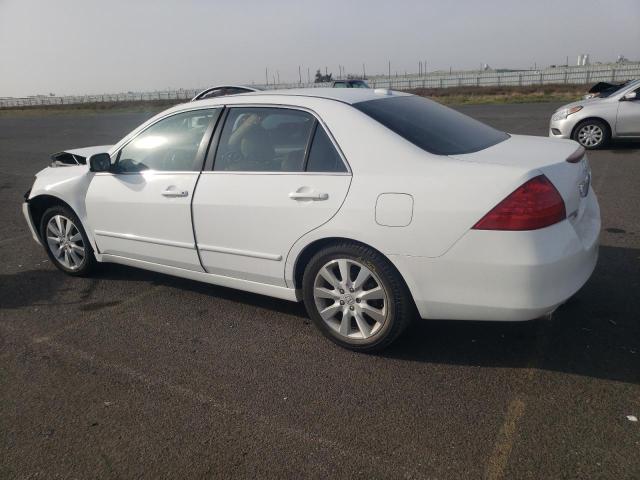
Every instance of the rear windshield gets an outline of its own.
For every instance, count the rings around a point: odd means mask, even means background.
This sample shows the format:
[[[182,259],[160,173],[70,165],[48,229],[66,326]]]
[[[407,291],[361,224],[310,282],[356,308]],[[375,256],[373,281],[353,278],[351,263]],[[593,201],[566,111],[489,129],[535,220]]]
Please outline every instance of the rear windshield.
[[[509,138],[507,134],[482,123],[456,111],[424,98],[411,95],[365,101],[353,104],[354,107],[376,120],[402,137],[428,152],[440,155],[451,155],[471,153],[485,149]]]

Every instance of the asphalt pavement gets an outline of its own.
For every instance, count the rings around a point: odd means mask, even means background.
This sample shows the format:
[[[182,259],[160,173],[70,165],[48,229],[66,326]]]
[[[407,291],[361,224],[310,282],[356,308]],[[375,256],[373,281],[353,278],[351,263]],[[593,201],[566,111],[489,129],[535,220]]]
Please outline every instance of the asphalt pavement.
[[[356,354],[336,347],[314,329],[301,305],[115,265],[104,265],[93,278],[71,278],[56,270],[30,236],[20,211],[23,193],[31,186],[34,173],[48,164],[48,154],[68,148],[114,143],[151,114],[129,113],[69,114],[0,115],[0,478],[487,478],[491,479],[640,478],[640,423],[629,419],[640,414],[640,144],[622,144],[588,154],[603,216],[600,257],[594,276],[578,294],[558,310],[552,320],[517,323],[419,321],[383,355]],[[544,135],[555,104],[461,106],[463,112],[512,133]]]

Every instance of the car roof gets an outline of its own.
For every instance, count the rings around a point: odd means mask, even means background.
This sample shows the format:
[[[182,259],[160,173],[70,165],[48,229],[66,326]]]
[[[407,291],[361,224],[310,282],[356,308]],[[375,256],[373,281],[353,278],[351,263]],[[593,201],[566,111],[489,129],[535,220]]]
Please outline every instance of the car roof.
[[[343,103],[352,104],[372,100],[402,96],[410,96],[410,94],[386,89],[346,89],[324,88],[302,88],[298,89],[269,90],[240,94],[235,97],[261,97],[265,96],[304,97],[320,98],[339,101]]]

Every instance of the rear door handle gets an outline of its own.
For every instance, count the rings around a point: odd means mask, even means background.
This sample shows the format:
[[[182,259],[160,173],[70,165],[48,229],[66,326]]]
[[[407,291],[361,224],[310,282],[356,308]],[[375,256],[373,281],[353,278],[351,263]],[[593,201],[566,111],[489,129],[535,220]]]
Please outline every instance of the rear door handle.
[[[320,192],[289,192],[289,198],[295,200],[313,200],[320,201],[327,200],[329,197],[328,193]]]
[[[187,197],[189,194],[189,192],[185,190],[165,189],[161,194],[166,197]]]

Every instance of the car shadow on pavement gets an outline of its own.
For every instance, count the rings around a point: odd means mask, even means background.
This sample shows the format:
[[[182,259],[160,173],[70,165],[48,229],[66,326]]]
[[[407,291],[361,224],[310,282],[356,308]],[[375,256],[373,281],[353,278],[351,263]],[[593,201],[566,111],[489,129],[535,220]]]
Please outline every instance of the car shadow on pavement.
[[[591,279],[569,302],[559,308],[551,320],[520,322],[415,321],[404,335],[379,356],[410,361],[503,368],[535,368],[631,383],[640,383],[640,249],[601,247],[599,263]],[[105,264],[90,279],[75,279],[83,289],[77,303],[81,311],[92,310],[93,293],[102,282],[142,282],[151,286],[160,285],[266,309],[297,317],[305,324],[309,321],[303,305],[263,296],[113,264]],[[64,294],[67,285],[61,272],[51,268],[0,276],[0,309],[10,309],[41,305],[61,304],[54,298]],[[111,306],[110,298],[99,305]],[[318,342],[326,341],[318,333]]]
[[[591,279],[576,295],[558,309],[551,320],[537,320],[523,323],[434,321],[414,322],[410,330],[383,354],[392,358],[423,362],[511,368],[535,368],[638,384],[640,380],[640,250],[614,247],[601,247],[599,262]]]
[[[640,142],[636,141],[621,140],[617,140],[612,142],[608,145],[599,149],[600,150],[606,150],[611,151],[615,153],[625,153],[631,150],[640,150]]]

